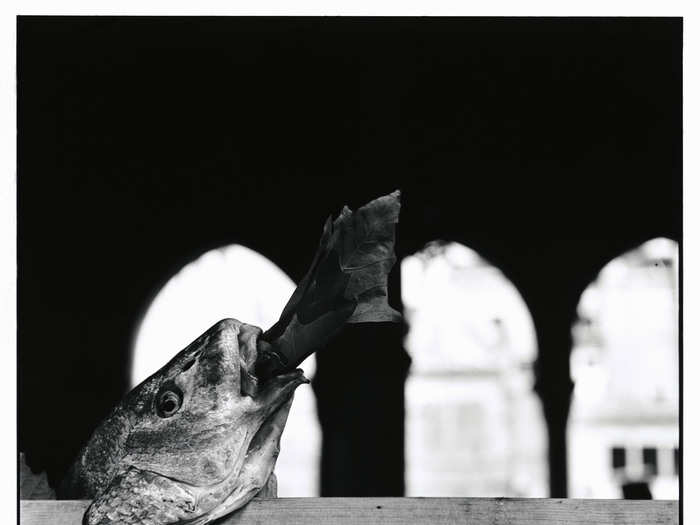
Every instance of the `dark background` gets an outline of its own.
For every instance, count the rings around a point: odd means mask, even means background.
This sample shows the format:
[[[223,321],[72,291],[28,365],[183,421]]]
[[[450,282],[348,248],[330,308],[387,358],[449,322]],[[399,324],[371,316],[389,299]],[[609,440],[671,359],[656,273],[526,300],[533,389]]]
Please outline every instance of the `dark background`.
[[[607,261],[651,237],[664,236],[681,241],[681,20],[673,19],[110,18],[19,17],[18,22],[18,236],[19,446],[33,468],[47,470],[54,484],[92,430],[127,389],[131,342],[142,315],[159,288],[182,266],[208,249],[239,242],[267,256],[298,282],[313,256],[324,219],[347,204],[354,208],[399,187],[404,203],[396,242],[399,259],[435,239],[454,240],[470,246],[505,272],[522,294],[533,316],[538,336],[537,384],[548,426],[551,495],[566,496],[565,430],[572,384],[569,375],[570,328],[580,294]],[[403,490],[403,383],[410,361],[401,346],[402,326],[355,326],[319,356],[315,384],[323,430],[322,495],[400,495]],[[392,273],[391,302],[400,307],[399,265]],[[373,364],[349,382],[347,369],[354,361]]]

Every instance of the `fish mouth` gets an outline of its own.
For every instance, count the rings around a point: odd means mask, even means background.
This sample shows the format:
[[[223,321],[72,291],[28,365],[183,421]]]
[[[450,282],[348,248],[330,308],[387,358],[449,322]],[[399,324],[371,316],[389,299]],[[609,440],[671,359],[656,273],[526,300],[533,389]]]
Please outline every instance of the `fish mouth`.
[[[267,380],[260,394],[264,416],[261,425],[255,433],[248,448],[248,453],[260,445],[263,440],[275,439],[279,442],[293,399],[296,388],[302,384],[310,383],[309,379],[305,377],[302,369],[297,369],[291,372],[275,376]]]

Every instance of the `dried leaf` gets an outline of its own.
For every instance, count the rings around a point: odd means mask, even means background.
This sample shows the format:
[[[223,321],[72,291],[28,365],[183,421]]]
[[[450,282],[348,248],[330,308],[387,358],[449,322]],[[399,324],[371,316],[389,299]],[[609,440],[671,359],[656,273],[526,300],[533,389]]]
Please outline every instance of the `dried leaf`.
[[[346,205],[334,221],[326,220],[319,246],[308,273],[302,280],[285,307],[279,321],[264,334],[263,339],[271,345],[260,354],[257,370],[259,376],[265,378],[298,365],[306,357],[323,346],[347,323],[376,322],[396,322],[401,320],[400,314],[389,306],[387,298],[387,278],[396,260],[394,251],[395,225],[398,221],[400,206],[400,192],[396,191],[389,195],[378,198],[353,213]]]

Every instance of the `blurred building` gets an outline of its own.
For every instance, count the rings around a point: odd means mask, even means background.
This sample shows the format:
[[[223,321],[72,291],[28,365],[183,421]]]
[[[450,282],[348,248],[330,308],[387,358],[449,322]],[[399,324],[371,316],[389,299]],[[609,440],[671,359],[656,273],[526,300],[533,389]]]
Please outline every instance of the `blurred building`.
[[[624,485],[647,484],[653,498],[679,499],[679,447],[678,245],[670,240],[661,238],[650,241],[610,262],[583,294],[578,309],[579,320],[573,328],[574,347],[571,356],[571,369],[575,387],[568,432],[570,476],[570,498],[622,498]]]
[[[513,285],[501,272],[467,247],[454,243],[431,243],[423,251],[402,260],[402,294],[405,316],[410,328],[405,345],[412,358],[412,366],[406,385],[406,496],[506,496],[543,497],[547,495],[546,432],[539,401],[533,391],[532,363],[537,354],[534,327],[524,302]]]

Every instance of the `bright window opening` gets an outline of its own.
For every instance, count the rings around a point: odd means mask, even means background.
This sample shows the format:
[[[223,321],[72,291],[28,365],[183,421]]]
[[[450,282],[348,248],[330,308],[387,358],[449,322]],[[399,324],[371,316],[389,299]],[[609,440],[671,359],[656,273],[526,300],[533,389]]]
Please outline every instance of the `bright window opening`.
[[[408,496],[482,496],[543,497],[547,496],[546,431],[539,401],[533,391],[532,364],[536,356],[536,340],[533,322],[522,297],[503,273],[472,250],[460,244],[433,242],[422,251],[404,259],[401,264],[404,311],[410,329],[404,345],[412,358],[412,367],[406,386],[406,491]]]
[[[258,253],[240,245],[234,245],[207,252],[184,267],[166,283],[147,310],[136,337],[131,374],[131,385],[135,386],[158,369],[207,329],[221,319],[229,317],[267,329],[278,319],[284,306],[294,290],[295,284],[279,267]],[[275,470],[277,475],[279,496],[315,496],[319,494],[318,479],[320,452],[320,429],[315,410],[315,402],[310,386],[304,385],[297,389],[291,412],[282,438],[281,449]],[[300,365],[309,378],[315,372],[315,361],[312,355]]]
[[[678,330],[678,244],[668,239],[656,238],[609,262],[581,296],[578,308],[578,320],[573,328],[573,348],[571,358],[571,371],[575,386],[569,424],[570,498],[621,498],[625,488],[646,485],[655,499],[679,499],[678,476],[674,466],[674,453],[679,443]]]

